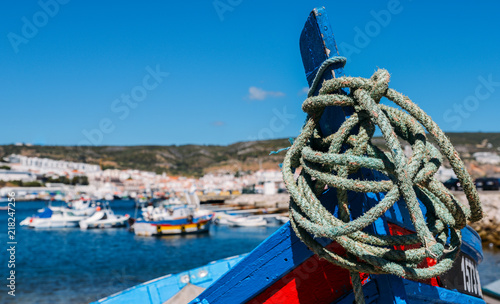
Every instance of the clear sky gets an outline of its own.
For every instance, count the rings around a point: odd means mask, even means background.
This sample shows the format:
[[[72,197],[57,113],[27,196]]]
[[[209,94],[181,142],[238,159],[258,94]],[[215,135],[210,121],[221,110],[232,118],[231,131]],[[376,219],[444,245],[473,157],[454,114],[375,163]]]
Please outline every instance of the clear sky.
[[[103,145],[172,144],[226,144],[246,140],[290,137],[298,135],[305,117],[300,108],[306,85],[298,44],[300,32],[311,9],[322,4],[327,8],[340,52],[348,56],[346,75],[369,77],[379,67],[388,69],[392,76],[391,87],[409,96],[430,115],[446,131],[500,132],[500,22],[498,1],[317,1],[285,1],[212,0],[198,1],[94,1],[4,1],[0,16],[0,98],[2,125],[0,144],[23,142],[50,145],[73,145],[87,143]]]

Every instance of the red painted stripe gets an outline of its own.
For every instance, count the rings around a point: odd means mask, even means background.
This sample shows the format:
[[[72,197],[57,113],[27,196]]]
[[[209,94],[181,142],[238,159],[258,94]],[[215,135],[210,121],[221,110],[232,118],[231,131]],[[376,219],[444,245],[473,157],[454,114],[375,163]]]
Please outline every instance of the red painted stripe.
[[[416,233],[392,223],[388,222],[389,231],[391,235],[406,235]],[[425,280],[416,280],[419,282],[434,286],[442,287],[443,286],[441,282],[439,277],[435,277],[437,278],[433,278]],[[421,262],[417,267],[420,268],[427,268],[435,265],[437,262],[435,259],[427,258]],[[417,243],[417,244],[405,246],[401,245],[402,246],[395,246],[394,245],[395,249],[401,250],[416,249],[420,247],[422,243]]]
[[[349,273],[348,271],[325,260],[321,260],[315,255],[301,264],[252,300],[247,303],[252,304],[280,304],[284,303],[297,304],[324,304],[331,303],[352,290],[352,286]],[[326,247],[332,251],[342,255],[347,252],[337,243],[333,243]],[[361,274],[362,281],[366,282],[368,278],[368,274]]]

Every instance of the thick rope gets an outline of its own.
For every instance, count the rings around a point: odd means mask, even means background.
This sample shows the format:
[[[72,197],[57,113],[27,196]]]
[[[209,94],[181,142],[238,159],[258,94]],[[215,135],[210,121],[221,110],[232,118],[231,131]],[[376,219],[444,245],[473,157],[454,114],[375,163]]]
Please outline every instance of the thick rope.
[[[390,76],[386,70],[380,69],[369,79],[354,77],[342,77],[324,82],[317,96],[313,96],[327,67],[336,63],[345,64],[345,57],[336,57],[326,61],[319,70],[302,106],[308,117],[302,131],[288,151],[283,162],[283,176],[290,195],[290,222],[298,237],[318,256],[350,271],[357,303],[364,303],[359,273],[380,274],[391,274],[410,279],[418,280],[436,277],[450,269],[459,251],[461,243],[460,229],[464,228],[468,221],[478,221],[483,216],[478,194],[471,178],[459,156],[447,137],[430,117],[407,97],[388,87]],[[415,230],[413,234],[399,236],[380,235],[362,231],[379,218],[400,199],[404,200]],[[463,205],[433,176],[441,165],[443,159],[439,151],[447,158],[466,194],[470,206]],[[322,135],[319,124],[323,111],[328,106],[354,107],[354,113],[343,122],[336,133],[326,136]],[[353,219],[349,208],[361,202],[348,201],[348,191],[367,193],[384,193],[384,198],[376,205],[357,218]],[[336,189],[339,218],[331,214],[319,201],[325,188]],[[325,248],[314,237],[330,238],[346,249],[347,255],[340,255]],[[380,129],[390,152],[384,152],[370,142],[377,125]],[[378,171],[388,176],[386,180],[365,180],[360,172],[362,168]],[[411,144],[413,154],[409,159],[404,155],[399,138]],[[437,262],[434,266],[423,268],[416,266],[427,258],[434,258]],[[403,110],[380,104],[382,96],[393,102]],[[426,131],[436,140],[439,150],[427,140]],[[415,249],[403,251],[394,248],[399,245],[411,246]],[[426,207],[426,221],[418,200]],[[295,168],[301,168],[298,178],[294,179]]]

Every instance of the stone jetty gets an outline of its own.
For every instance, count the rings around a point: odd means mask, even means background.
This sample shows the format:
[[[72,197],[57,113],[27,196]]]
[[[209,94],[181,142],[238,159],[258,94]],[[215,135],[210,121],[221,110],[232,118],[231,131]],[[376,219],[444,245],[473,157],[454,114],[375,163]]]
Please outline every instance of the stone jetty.
[[[480,198],[483,208],[483,219],[478,222],[470,224],[479,234],[484,244],[500,248],[500,191],[479,191]],[[460,202],[467,204],[467,200],[464,194],[460,192],[455,192],[454,194]]]

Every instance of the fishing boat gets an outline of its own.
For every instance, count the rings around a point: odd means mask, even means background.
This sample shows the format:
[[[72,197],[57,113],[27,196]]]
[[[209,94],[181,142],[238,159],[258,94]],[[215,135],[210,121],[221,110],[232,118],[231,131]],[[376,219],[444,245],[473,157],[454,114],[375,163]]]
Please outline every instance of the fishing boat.
[[[476,193],[470,178],[458,161],[452,164],[455,172],[459,172],[470,204],[470,210],[453,200],[442,184],[428,182],[442,191],[439,199],[420,184],[402,191],[380,185],[388,185],[406,187],[411,177],[428,178],[425,174],[419,175],[413,171],[400,175],[400,167],[390,165],[404,158],[400,147],[378,155],[384,159],[367,163],[368,157],[353,157],[358,138],[353,135],[370,131],[369,125],[347,128],[344,123],[371,117],[376,122],[386,116],[376,106],[365,112],[358,103],[355,109],[350,103],[354,95],[363,102],[382,98],[389,90],[378,87],[388,81],[388,74],[382,71],[369,80],[346,78],[327,83],[322,81],[343,76],[344,59],[340,58],[325,8],[317,8],[309,15],[300,37],[300,48],[307,79],[311,88],[303,109],[311,111],[302,132],[312,132],[299,135],[287,153],[283,166],[285,183],[292,197],[290,204],[290,220],[200,293],[194,290],[190,296],[176,302],[197,304],[276,303],[324,304],[331,303],[457,303],[484,304],[477,268],[483,257],[480,236],[463,219],[477,220],[482,216]],[[140,285],[144,292],[136,297],[124,292],[102,300],[98,303],[167,303],[176,296],[177,286],[153,284]],[[339,141],[338,151],[350,151],[345,158],[342,153],[330,155],[330,149],[314,150],[309,146],[296,146],[307,143],[320,145],[342,135],[347,142]],[[337,94],[315,99],[322,87]],[[298,183],[294,180],[293,169],[302,165]],[[417,128],[397,128],[395,133],[414,132]],[[437,157],[427,165],[413,168],[431,168],[437,170],[433,162],[439,162]],[[392,140],[392,135],[383,123],[383,135]],[[310,110],[320,103],[329,105],[315,112]],[[420,132],[411,142],[421,141],[426,135]],[[464,217],[442,217],[460,211]],[[187,276],[179,284],[184,286],[190,282],[191,277]],[[351,92],[345,85],[360,85]],[[458,154],[451,147],[445,156]],[[417,120],[427,128],[429,120]],[[449,147],[446,138],[438,144]],[[440,130],[432,128],[432,135],[439,134]],[[383,190],[373,191],[374,184]],[[330,183],[323,183],[326,177],[330,178]],[[381,215],[367,219],[376,212]],[[424,145],[426,149],[434,151],[429,145]],[[338,171],[341,176],[331,176]],[[309,123],[314,124],[314,133]],[[395,146],[399,141],[390,141]],[[419,158],[418,154],[409,163]]]
[[[160,277],[148,282],[138,285],[111,296],[104,298],[91,304],[101,303],[106,304],[132,303],[154,303],[171,304],[187,303],[194,298],[244,258],[245,255],[239,255],[215,261],[203,266],[183,272],[175,274],[170,274]],[[145,299],[151,299],[150,302]]]
[[[213,214],[194,215],[192,218],[183,218],[176,220],[148,221],[138,220],[133,225],[133,230],[136,235],[143,236],[159,236],[166,235],[187,234],[208,233]]]
[[[102,208],[99,205],[96,209],[96,212],[91,216],[79,222],[80,229],[84,229],[101,228],[99,229],[107,228],[111,228],[126,227],[128,220],[130,217],[128,214],[124,215],[116,215],[109,206],[109,204],[104,204]]]
[[[21,225],[25,225],[31,228],[41,229],[46,228],[69,228],[78,227],[79,222],[85,219],[88,216],[82,216],[73,214],[69,209],[58,210],[54,211],[49,208],[45,208],[45,210],[37,215],[32,217],[28,218],[21,223]]]
[[[199,210],[196,206],[188,205],[175,205],[164,208],[164,212],[161,208],[155,210],[161,210],[156,212],[145,212],[145,219],[140,219],[135,222],[132,227],[133,230],[136,235],[145,236],[159,236],[164,235],[187,234],[205,233],[208,232],[214,213],[207,210]]]

